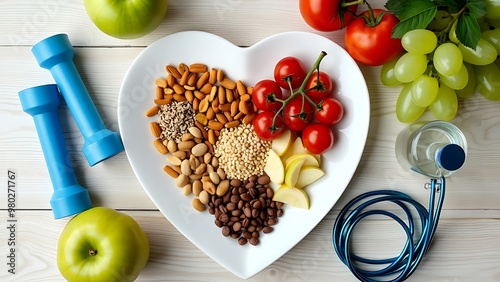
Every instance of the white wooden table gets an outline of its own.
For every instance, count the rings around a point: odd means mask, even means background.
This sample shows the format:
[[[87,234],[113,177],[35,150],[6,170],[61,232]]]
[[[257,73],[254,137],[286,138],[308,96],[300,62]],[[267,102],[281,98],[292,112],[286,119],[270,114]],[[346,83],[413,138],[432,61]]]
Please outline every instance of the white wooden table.
[[[0,177],[2,186],[0,195],[0,281],[63,281],[56,266],[56,247],[58,238],[68,219],[54,220],[49,204],[52,188],[32,118],[21,110],[18,91],[30,87],[54,82],[49,72],[39,68],[30,50],[33,44],[56,33],[67,33],[76,49],[75,62],[105,123],[110,129],[118,131],[116,108],[119,88],[125,73],[132,61],[145,47],[161,37],[178,31],[199,30],[217,34],[240,46],[249,46],[268,36],[281,32],[296,30],[320,33],[343,46],[343,32],[321,33],[314,31],[304,23],[298,10],[298,1],[282,0],[267,1],[207,0],[171,0],[166,18],[159,28],[143,38],[134,40],[118,40],[101,33],[88,18],[82,1],[2,0],[0,4]],[[485,100],[478,94],[460,103],[458,115],[453,122],[463,130],[469,143],[469,156],[463,168],[447,181],[447,194],[439,226],[431,249],[410,281],[500,281],[500,172],[500,103]],[[392,189],[410,194],[427,207],[429,192],[421,187],[427,179],[399,168],[394,152],[394,142],[397,134],[405,125],[398,122],[395,115],[395,104],[399,89],[383,87],[378,78],[380,68],[360,66],[370,90],[371,110],[370,128],[365,150],[357,171],[341,199],[324,219],[307,237],[281,258],[248,281],[357,281],[339,260],[332,247],[331,231],[338,212],[349,200],[363,192],[380,189]],[[82,138],[64,105],[61,111],[63,130],[79,183],[88,188],[94,205],[112,207],[133,216],[147,233],[151,244],[151,253],[149,262],[139,277],[139,281],[236,281],[240,279],[212,260],[187,240],[165,219],[145,193],[134,175],[124,152],[90,169],[81,152]],[[359,228],[355,247],[361,254],[385,257],[399,253],[405,237],[401,229],[394,222],[387,220],[368,220]],[[17,172],[16,231],[17,255],[15,276],[7,272],[8,239],[7,220],[7,173],[10,168]],[[379,0],[371,4],[380,8],[385,1]]]

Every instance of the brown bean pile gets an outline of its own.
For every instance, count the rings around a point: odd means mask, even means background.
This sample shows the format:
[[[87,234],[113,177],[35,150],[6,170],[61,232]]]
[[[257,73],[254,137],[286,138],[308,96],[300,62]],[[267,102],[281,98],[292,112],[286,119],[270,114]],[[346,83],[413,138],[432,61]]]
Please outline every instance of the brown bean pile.
[[[269,233],[273,231],[273,227],[278,221],[278,217],[283,216],[283,203],[272,200],[274,193],[273,189],[269,187],[270,179],[267,175],[259,176],[252,176],[247,180],[243,181],[236,179],[230,180],[230,190],[223,196],[212,195],[209,204],[209,213],[215,216],[215,225],[221,228],[223,236],[237,239],[240,245],[244,245],[248,242],[252,245],[259,245],[260,232]]]

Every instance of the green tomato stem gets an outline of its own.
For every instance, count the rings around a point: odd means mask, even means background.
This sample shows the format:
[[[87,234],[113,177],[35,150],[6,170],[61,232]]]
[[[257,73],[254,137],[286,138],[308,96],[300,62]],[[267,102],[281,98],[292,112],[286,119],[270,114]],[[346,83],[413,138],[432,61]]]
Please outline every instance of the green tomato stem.
[[[340,5],[341,8],[344,8],[355,5],[359,5],[365,3],[365,0],[355,0],[357,1],[347,2],[342,1]]]
[[[94,256],[97,255],[97,250],[91,249],[89,249],[89,254],[90,256]]]
[[[306,75],[300,87],[294,92],[291,85],[291,78],[287,80],[291,90],[291,94],[288,98],[284,100],[280,99],[276,99],[276,101],[280,101],[282,104],[278,110],[273,118],[273,121],[271,127],[272,131],[277,129],[275,123],[277,118],[281,113],[289,102],[298,95],[303,95],[303,101],[301,113],[299,115],[303,113],[304,109],[304,97],[317,109],[317,105],[306,95],[305,96],[306,90],[306,86],[308,81],[314,72],[319,69],[320,64],[323,59],[327,54],[325,51],[321,51],[313,66]],[[319,79],[318,82],[319,84]]]

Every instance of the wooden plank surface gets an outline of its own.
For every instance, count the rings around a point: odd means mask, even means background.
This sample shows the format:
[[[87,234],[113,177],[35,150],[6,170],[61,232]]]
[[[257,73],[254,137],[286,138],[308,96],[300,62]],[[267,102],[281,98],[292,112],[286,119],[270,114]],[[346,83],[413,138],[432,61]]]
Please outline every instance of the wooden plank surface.
[[[8,275],[4,262],[0,268],[0,281],[61,281],[55,260],[57,239],[67,220],[53,220],[49,204],[52,188],[32,119],[22,111],[17,93],[24,88],[54,82],[49,72],[39,68],[30,50],[33,44],[55,33],[67,33],[76,47],[75,62],[106,125],[113,130],[118,130],[116,108],[120,84],[130,64],[145,47],[161,37],[178,31],[197,30],[212,32],[240,46],[249,46],[271,35],[281,32],[298,30],[321,34],[343,46],[343,32],[323,33],[310,29],[300,18],[297,1],[171,0],[166,18],[157,30],[142,38],[134,40],[118,40],[101,33],[87,17],[82,1],[2,0],[0,5],[0,173],[3,181],[8,168],[18,172],[18,213],[19,271],[18,275]],[[500,121],[499,104],[484,99],[477,94],[471,98],[460,102],[458,117],[452,122],[462,129],[469,144],[469,155],[463,168],[449,179],[443,214],[434,243],[425,261],[410,281],[500,281],[500,210],[499,205]],[[395,189],[409,194],[427,206],[429,192],[422,187],[426,179],[400,168],[394,155],[394,142],[397,134],[405,125],[398,122],[395,116],[395,105],[399,89],[382,86],[378,77],[380,68],[360,66],[370,90],[371,118],[367,143],[357,172],[340,200],[322,222],[302,241],[283,257],[248,281],[355,281],[354,277],[338,259],[331,245],[331,228],[340,209],[352,198],[364,192],[380,189]],[[158,211],[137,180],[124,152],[90,169],[81,152],[82,138],[66,107],[62,106],[60,114],[71,161],[81,185],[89,189],[94,205],[116,208],[133,216],[147,232],[153,246],[150,260],[139,281],[237,281],[238,278],[217,264],[182,236]],[[356,248],[367,254],[380,255],[395,254],[402,243],[404,233],[391,221],[370,219],[360,230]],[[6,222],[6,191],[0,194],[0,220]],[[6,239],[0,239],[0,255],[8,254]],[[374,7],[383,7],[384,0],[371,3]],[[5,228],[1,228],[0,238],[8,236]]]

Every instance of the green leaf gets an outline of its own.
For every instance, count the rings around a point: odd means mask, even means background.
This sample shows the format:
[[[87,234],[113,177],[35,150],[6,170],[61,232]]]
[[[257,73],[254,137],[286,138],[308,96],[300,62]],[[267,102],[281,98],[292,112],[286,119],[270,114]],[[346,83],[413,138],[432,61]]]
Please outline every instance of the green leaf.
[[[392,38],[400,38],[407,32],[414,29],[425,29],[435,16],[438,7],[434,7],[424,10],[412,16],[400,21],[399,23],[394,26],[392,33]]]
[[[449,13],[453,14],[457,13],[466,5],[467,1],[468,0],[434,0],[435,3],[441,8],[447,9]]]
[[[431,0],[390,0],[386,3],[385,7],[388,11],[394,14],[401,21],[393,28],[392,37],[395,38],[400,38],[407,32],[414,29],[424,29],[432,21],[437,11],[437,5]]]
[[[467,0],[466,8],[467,8],[470,14],[476,18],[478,18],[483,17],[486,13],[486,2],[483,0]]]
[[[462,14],[458,20],[456,31],[456,34],[459,41],[464,45],[475,50],[481,35],[480,27],[476,17],[469,12],[465,12],[467,13]]]

